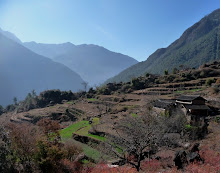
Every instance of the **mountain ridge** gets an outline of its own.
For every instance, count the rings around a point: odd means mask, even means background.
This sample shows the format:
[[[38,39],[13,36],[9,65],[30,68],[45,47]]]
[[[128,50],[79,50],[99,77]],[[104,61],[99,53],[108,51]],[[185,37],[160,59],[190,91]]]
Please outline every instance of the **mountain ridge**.
[[[104,47],[92,44],[86,44],[76,45],[69,43],[69,47],[63,51],[59,49],[62,44],[46,44],[31,42],[27,42],[23,45],[31,50],[39,54],[49,57],[54,61],[61,63],[65,65],[71,69],[76,72],[86,81],[92,86],[98,85],[102,83],[109,78],[114,76],[120,72],[128,67],[137,63],[138,61],[131,57],[118,53],[111,51]],[[47,49],[48,45],[51,49]],[[55,55],[54,52],[58,52]],[[64,45],[68,43],[63,43]]]
[[[157,50],[152,54],[148,58],[148,59],[133,66],[123,71],[114,77],[106,81],[105,83],[112,82],[129,81],[133,77],[137,77],[143,75],[148,72],[148,73],[161,74],[166,70],[172,71],[173,68],[178,68],[180,64],[189,67],[194,67],[196,68],[205,63],[220,59],[219,51],[220,39],[219,37],[220,33],[219,29],[220,23],[220,9],[218,9],[206,16],[183,32],[183,34],[166,48],[162,48]]]
[[[8,104],[12,103],[13,98],[16,97],[20,100],[24,98],[28,93],[35,89],[37,93],[49,89],[53,89],[68,90],[77,91],[83,89],[82,83],[83,81],[81,77],[76,73],[67,67],[57,62],[54,62],[50,59],[43,56],[37,54],[26,48],[22,45],[15,42],[0,33],[0,53],[1,51],[0,60],[0,80],[2,81],[0,87],[0,94],[1,96],[0,101],[0,105],[4,106]]]

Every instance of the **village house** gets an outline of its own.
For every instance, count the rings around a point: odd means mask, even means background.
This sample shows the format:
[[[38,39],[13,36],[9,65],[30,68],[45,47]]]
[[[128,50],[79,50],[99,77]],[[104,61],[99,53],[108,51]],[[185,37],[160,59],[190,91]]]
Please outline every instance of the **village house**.
[[[170,112],[168,113],[172,114],[172,112],[178,113],[180,112],[184,114],[186,116],[187,120],[190,124],[199,126],[204,124],[206,120],[205,119],[208,115],[210,109],[209,108],[206,104],[206,100],[202,97],[198,95],[182,95],[184,96],[180,96],[173,100],[157,100],[154,104],[154,108],[159,111],[164,111],[165,113]]]
[[[195,125],[195,124],[199,125],[203,125],[205,123],[205,119],[208,115],[210,109],[209,108],[205,103],[206,101],[204,98],[198,95],[184,95],[176,98],[176,104],[179,109],[181,109],[186,116],[188,121],[192,124]]]

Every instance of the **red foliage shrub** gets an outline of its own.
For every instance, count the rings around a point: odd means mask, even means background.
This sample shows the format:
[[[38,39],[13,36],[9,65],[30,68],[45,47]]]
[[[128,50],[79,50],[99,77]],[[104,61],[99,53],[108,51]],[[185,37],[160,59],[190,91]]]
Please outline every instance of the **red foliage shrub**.
[[[213,173],[220,172],[220,153],[217,152],[207,147],[205,147],[201,149],[200,154],[203,159],[204,159],[204,163],[200,162],[201,163],[197,163],[189,164],[186,169],[186,172],[193,173]]]
[[[124,166],[118,167],[111,167],[110,165],[101,163],[101,164],[96,165],[92,170],[91,173],[100,173],[98,172],[103,173],[137,173],[136,169],[134,168]]]
[[[83,165],[79,162],[71,162],[70,160],[64,159],[60,161],[61,165],[61,168],[60,166],[61,171],[59,172],[68,172],[81,173],[83,170]]]
[[[37,125],[41,127],[43,131],[44,134],[49,138],[53,138],[59,136],[60,125],[58,121],[51,120],[47,118],[43,118],[45,119],[40,119],[42,120],[38,121]]]
[[[154,173],[155,172],[159,172],[160,169],[162,169],[162,166],[160,161],[156,160],[149,160],[151,161],[144,162],[142,163],[141,170],[145,172],[149,172]]]

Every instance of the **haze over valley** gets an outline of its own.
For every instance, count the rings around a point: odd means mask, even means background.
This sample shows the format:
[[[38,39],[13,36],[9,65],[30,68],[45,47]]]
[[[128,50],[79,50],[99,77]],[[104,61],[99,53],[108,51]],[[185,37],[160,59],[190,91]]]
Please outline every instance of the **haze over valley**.
[[[6,105],[13,102],[12,101],[15,96],[20,100],[25,98],[26,95],[33,90],[39,93],[45,90],[52,89],[69,90],[76,92],[84,89],[83,83],[88,83],[88,86],[98,86],[111,77],[116,75],[123,70],[137,63],[138,61],[128,56],[119,53],[115,53],[97,45],[82,45],[76,46],[71,43],[55,44],[40,44],[34,42],[24,43],[12,33],[0,29],[2,47],[1,48],[2,53],[1,56],[1,64],[4,68],[1,68],[1,77],[4,82],[2,86],[2,95],[0,103],[2,105]],[[10,70],[10,73],[6,72]]]
[[[182,173],[220,173],[220,0],[186,0],[182,1],[170,0],[70,0],[39,0],[35,1],[25,0],[14,1],[0,0],[0,173],[126,173]]]

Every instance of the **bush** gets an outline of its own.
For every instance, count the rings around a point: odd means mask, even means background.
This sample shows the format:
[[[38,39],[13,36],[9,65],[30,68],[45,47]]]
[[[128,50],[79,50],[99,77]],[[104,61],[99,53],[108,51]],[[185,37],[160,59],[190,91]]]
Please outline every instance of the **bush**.
[[[127,92],[127,90],[128,90],[132,87],[128,84],[126,84],[122,86],[120,90],[122,92]]]
[[[212,89],[212,93],[214,94],[218,94],[220,91],[219,87],[217,86],[213,86]]]
[[[131,84],[132,82],[132,86],[133,88],[138,90],[139,89],[143,89],[145,86],[145,82],[143,81],[139,78],[134,78],[133,80],[132,78]]]
[[[206,85],[209,86],[211,86],[212,83],[215,83],[215,80],[213,79],[207,79],[206,81]]]
[[[11,141],[7,131],[6,131],[4,127],[0,126],[0,172],[7,172],[5,173],[13,172],[12,168],[13,168],[12,156],[11,153],[12,155],[11,146]]]
[[[0,104],[0,115],[4,113],[4,109]]]
[[[207,74],[206,74],[204,70],[200,72],[199,77],[202,78],[206,77]]]
[[[168,70],[164,70],[164,75],[168,75],[169,74]]]
[[[220,79],[219,77],[216,81],[216,84],[220,84]]]
[[[150,75],[151,74],[147,73],[146,72],[145,77],[149,77]]]
[[[70,91],[69,92],[65,91],[55,90],[46,90],[48,91],[41,92],[39,96],[37,101],[37,105],[40,107],[44,107],[51,103],[52,101],[54,105],[55,104],[59,103],[58,104],[62,103],[63,100],[74,100],[78,97],[80,97],[80,95],[76,95]],[[79,92],[78,94],[80,94]]]
[[[172,72],[174,74],[176,74],[180,71],[176,68],[174,68]]]
[[[16,109],[15,105],[11,104],[11,105],[6,106],[5,110],[8,112],[11,112],[15,110]]]
[[[184,171],[189,172],[196,172],[200,173],[213,172],[219,172],[220,170],[220,161],[219,163],[220,158],[220,154],[215,151],[214,151],[207,147],[203,147],[200,152],[201,158],[205,159],[204,160],[204,163],[201,162],[197,163],[193,163],[187,166],[186,170]]]

